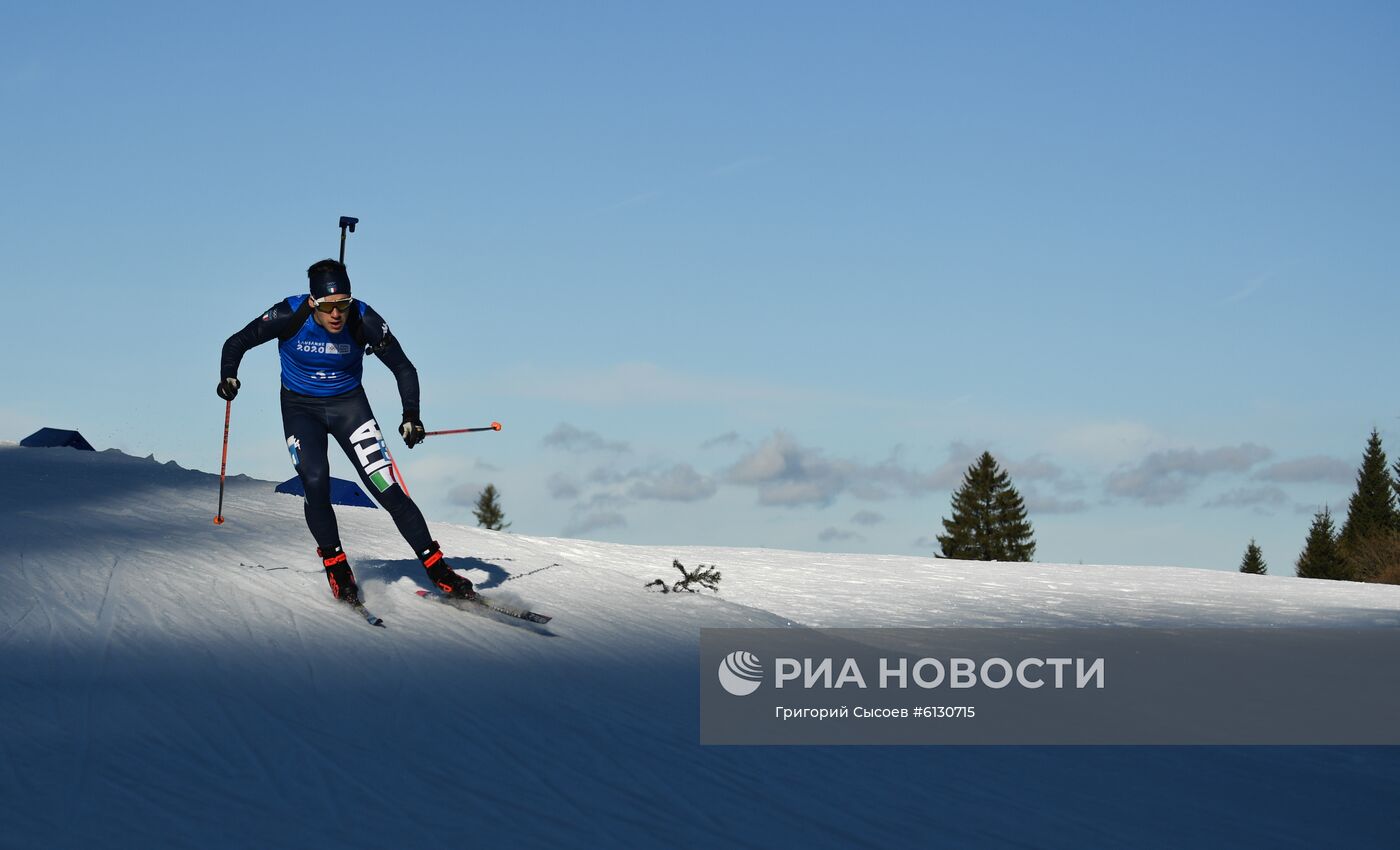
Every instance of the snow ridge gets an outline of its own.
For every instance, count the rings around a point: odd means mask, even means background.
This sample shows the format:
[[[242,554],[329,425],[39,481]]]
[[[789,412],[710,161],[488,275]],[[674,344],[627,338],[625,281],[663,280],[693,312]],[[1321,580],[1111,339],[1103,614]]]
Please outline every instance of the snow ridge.
[[[379,630],[331,600],[296,498],[272,493],[272,482],[230,478],[221,528],[212,524],[218,477],[121,453],[0,447],[0,602],[0,796],[5,808],[0,845],[21,847],[130,846],[268,847],[496,844],[716,846],[887,846],[906,843],[1164,846],[1234,838],[1290,845],[1346,837],[1352,845],[1391,837],[1373,798],[1400,761],[1386,750],[1129,748],[703,748],[698,745],[697,646],[701,627],[1127,624],[1396,626],[1400,589],[1175,569],[967,564],[922,559],[704,547],[641,547],[519,535],[431,523],[448,559],[487,591],[556,617],[544,630],[522,629],[420,600],[424,572],[383,512],[341,507],[342,537],[370,608],[389,625]],[[668,574],[672,558],[720,565],[722,594],[648,594],[644,582]],[[1325,769],[1325,787],[1307,780]]]

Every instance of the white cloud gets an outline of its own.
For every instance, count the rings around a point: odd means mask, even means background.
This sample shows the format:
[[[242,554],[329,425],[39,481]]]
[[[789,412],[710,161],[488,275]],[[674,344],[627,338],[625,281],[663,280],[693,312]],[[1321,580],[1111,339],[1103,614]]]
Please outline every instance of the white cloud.
[[[1037,455],[1022,461],[1009,461],[1004,465],[1014,482],[1047,482],[1059,492],[1070,492],[1084,489],[1083,482],[1068,475],[1064,469],[1041,455]]]
[[[740,442],[740,435],[735,431],[730,431],[703,442],[699,448],[706,449],[722,446],[734,445]]]
[[[1242,473],[1273,455],[1269,449],[1251,443],[1236,446],[1216,448],[1203,451],[1192,448],[1153,452],[1134,466],[1120,469],[1109,475],[1105,486],[1110,495],[1139,500],[1148,505],[1159,506],[1178,501],[1206,477],[1219,473]]]
[[[688,502],[707,499],[716,492],[717,486],[713,479],[698,473],[689,464],[677,464],[655,475],[641,475],[635,479],[628,491],[633,498],[647,500],[678,501]]]
[[[801,445],[788,432],[778,431],[726,470],[724,477],[728,483],[758,488],[759,504],[795,507],[805,505],[828,506],[840,495],[847,492],[859,499],[879,501],[901,496],[918,497],[930,492],[948,492],[959,486],[966,471],[981,453],[980,449],[958,440],[948,445],[946,461],[931,470],[921,470],[905,464],[897,447],[886,460],[873,464],[829,457],[822,450]],[[1038,456],[1019,465],[1031,478],[1049,480],[1059,491],[1082,487],[1056,465]],[[1061,510],[1078,509],[1075,503],[1057,503]]]
[[[1355,471],[1349,464],[1336,458],[1325,456],[1312,456],[1304,458],[1275,463],[1258,471],[1253,477],[1258,480],[1279,483],[1332,483],[1346,485],[1352,483]]]
[[[1207,508],[1228,507],[1253,507],[1257,509],[1268,507],[1281,507],[1289,503],[1290,499],[1287,494],[1281,487],[1272,485],[1260,487],[1232,489],[1202,506]]]
[[[575,506],[575,513],[582,513],[611,510],[619,510],[628,504],[628,500],[624,497],[614,493],[605,492],[593,494],[587,501],[581,502]]]
[[[546,485],[551,497],[557,499],[575,499],[581,494],[580,486],[570,477],[561,473],[554,473],[548,478]]]
[[[1065,514],[1080,513],[1086,511],[1089,506],[1083,499],[1067,499],[1051,494],[1043,494],[1031,487],[1022,493],[1029,517],[1034,520],[1037,515]]]
[[[628,496],[635,499],[669,501],[695,501],[708,498],[716,493],[717,485],[713,479],[698,472],[688,464],[674,464],[665,468],[623,470],[601,465],[588,474],[585,484],[614,489],[596,494],[594,498],[622,499],[620,494],[625,487]],[[553,491],[561,498],[577,497],[582,487],[565,474],[555,474],[550,480]]]
[[[627,443],[608,441],[595,432],[582,430],[570,424],[561,422],[541,440],[544,446],[557,448],[574,453],[597,452],[622,453],[629,451]]]
[[[859,497],[874,500],[890,498],[893,490],[908,496],[919,496],[931,492],[953,491],[960,486],[967,471],[984,451],[960,440],[948,444],[946,460],[931,470],[922,471],[904,464],[898,449],[885,461],[870,467],[858,467],[851,491]],[[1048,461],[1038,460],[1030,468],[1033,473],[1054,467]]]
[[[758,447],[744,456],[727,471],[726,477],[731,483],[757,486],[760,504],[791,506],[810,504],[826,506],[847,487],[855,466],[849,462],[828,460],[821,451],[800,446],[791,435],[778,430]]]

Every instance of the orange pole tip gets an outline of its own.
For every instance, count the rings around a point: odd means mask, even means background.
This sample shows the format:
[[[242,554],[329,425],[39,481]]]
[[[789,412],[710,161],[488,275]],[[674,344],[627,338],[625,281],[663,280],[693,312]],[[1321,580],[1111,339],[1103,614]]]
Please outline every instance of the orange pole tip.
[[[224,523],[224,518],[221,516],[216,516],[213,521],[215,525],[220,525]]]
[[[493,421],[491,425],[492,429],[496,431],[499,431],[503,428],[500,422]]]

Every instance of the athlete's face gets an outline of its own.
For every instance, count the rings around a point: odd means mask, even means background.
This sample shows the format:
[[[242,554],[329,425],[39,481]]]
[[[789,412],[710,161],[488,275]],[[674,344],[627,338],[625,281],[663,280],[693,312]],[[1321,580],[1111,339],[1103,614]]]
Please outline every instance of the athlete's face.
[[[314,318],[323,328],[332,333],[338,333],[343,329],[348,306],[352,300],[350,296],[332,296],[326,299],[319,300],[317,304],[321,307],[344,303],[346,307],[337,307],[330,312],[324,312],[319,308],[313,311]]]

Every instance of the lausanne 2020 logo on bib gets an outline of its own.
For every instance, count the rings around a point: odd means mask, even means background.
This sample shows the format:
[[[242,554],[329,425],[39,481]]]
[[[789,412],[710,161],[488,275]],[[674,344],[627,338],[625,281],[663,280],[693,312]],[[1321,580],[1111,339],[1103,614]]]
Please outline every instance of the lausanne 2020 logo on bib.
[[[756,656],[746,651],[735,651],[726,656],[719,665],[718,674],[720,683],[729,694],[736,696],[745,696],[755,692],[760,685],[763,671],[762,664]]]

